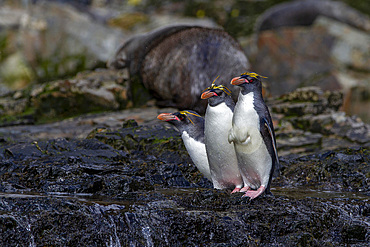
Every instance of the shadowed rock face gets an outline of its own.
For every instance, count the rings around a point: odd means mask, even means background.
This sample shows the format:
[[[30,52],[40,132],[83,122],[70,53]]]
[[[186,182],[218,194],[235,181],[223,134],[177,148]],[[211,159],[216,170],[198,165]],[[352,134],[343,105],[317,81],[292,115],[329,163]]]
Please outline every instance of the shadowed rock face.
[[[286,26],[307,26],[312,25],[316,18],[321,15],[336,20],[365,31],[370,31],[370,20],[364,15],[343,3],[338,1],[318,0],[305,0],[303,1],[296,1],[279,4],[269,9],[258,18],[256,25],[256,31],[268,30]]]
[[[245,72],[249,67],[249,63],[240,46],[232,37],[222,30],[188,25],[166,27],[149,33],[133,37],[122,46],[118,51],[115,57],[108,65],[117,69],[128,68],[130,73],[131,87],[136,83],[143,83],[146,88],[149,89],[158,100],[159,105],[173,106],[182,109],[192,109],[201,112],[205,111],[206,102],[201,101],[200,96],[202,90],[211,85],[211,82],[218,76],[220,76],[217,82],[228,86],[231,78],[236,75]],[[236,96],[237,94],[237,88],[231,88]],[[138,78],[139,82],[135,79]]]

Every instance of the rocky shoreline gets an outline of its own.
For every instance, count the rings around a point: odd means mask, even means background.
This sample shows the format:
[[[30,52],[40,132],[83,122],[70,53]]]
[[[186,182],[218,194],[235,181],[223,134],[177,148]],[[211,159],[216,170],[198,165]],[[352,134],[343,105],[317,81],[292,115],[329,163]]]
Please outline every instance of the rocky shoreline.
[[[168,126],[155,124],[139,125],[134,121],[126,121],[123,128],[113,130],[98,128],[89,134],[88,139],[53,139],[45,141],[28,141],[21,143],[1,142],[0,180],[1,244],[9,246],[19,245],[88,246],[175,246],[190,245],[223,246],[229,245],[238,246],[268,246],[305,245],[328,246],[337,245],[366,246],[369,239],[369,164],[370,148],[348,148],[295,158],[284,156],[280,157],[281,175],[272,181],[273,196],[266,196],[250,201],[239,194],[231,194],[227,191],[213,190],[210,182],[206,180],[192,164],[177,132]]]
[[[264,1],[265,7],[258,1],[232,1],[200,3],[174,1],[154,7],[146,1],[128,1],[124,4],[115,0],[102,7],[102,1],[83,1],[79,4],[69,4],[74,1],[5,1],[6,5],[0,9],[0,246],[260,246],[368,246],[370,240],[370,127],[368,123],[369,87],[369,18],[346,5],[336,1],[288,2],[275,9],[267,10],[276,1]],[[214,28],[220,25],[239,42],[234,42],[243,58],[243,70],[251,67],[269,79],[264,81],[266,101],[270,109],[276,134],[281,173],[272,180],[272,196],[262,196],[251,201],[227,190],[214,190],[212,184],[194,167],[177,131],[172,127],[155,119],[159,113],[178,111],[174,108],[163,109],[157,106],[182,106],[174,103],[191,83],[200,84],[185,71],[178,86],[172,87],[172,82],[163,87],[153,79],[159,70],[164,79],[174,78],[185,68],[195,72],[208,86],[220,69],[206,71],[199,59],[189,60],[188,55],[179,55],[178,40],[173,41],[164,33],[160,52],[156,53],[155,45],[141,59],[152,61],[150,53],[156,58],[154,65],[161,67],[152,71],[150,63],[140,69],[139,77],[148,74],[147,80],[139,80],[129,69],[105,68],[106,63],[121,43],[136,35],[162,27],[166,22]],[[305,12],[313,10],[314,18],[306,25],[289,21],[290,16],[281,15],[279,29],[259,28],[253,22],[260,16],[258,23],[270,20],[279,9],[290,12],[291,8]],[[206,64],[219,62],[221,66],[233,64],[204,49],[194,53],[202,55]],[[331,13],[313,6],[327,3],[342,11]],[[231,75],[239,75],[231,68],[223,80],[228,85]],[[172,42],[175,48],[168,55],[166,42]],[[120,62],[130,62],[118,51]],[[170,88],[169,96],[160,94]],[[188,96],[199,99],[196,92]],[[140,45],[130,52],[141,51]],[[181,63],[170,72],[165,70]],[[164,63],[164,56],[172,59]]]
[[[118,112],[83,115],[58,122],[36,125],[23,125],[0,128],[2,138],[0,142],[0,244],[10,246],[22,245],[43,246],[174,246],[193,245],[216,246],[280,246],[293,245],[328,246],[337,245],[366,246],[369,240],[370,171],[369,126],[356,118],[347,116],[338,110],[342,103],[342,95],[337,92],[323,92],[317,88],[311,87],[297,90],[291,93],[269,100],[276,132],[278,149],[280,154],[280,175],[272,180],[272,196],[266,196],[250,201],[239,193],[231,195],[229,191],[214,190],[211,183],[193,165],[177,131],[170,126],[155,119],[158,113],[176,111],[176,109],[159,109],[153,106],[130,109]]]

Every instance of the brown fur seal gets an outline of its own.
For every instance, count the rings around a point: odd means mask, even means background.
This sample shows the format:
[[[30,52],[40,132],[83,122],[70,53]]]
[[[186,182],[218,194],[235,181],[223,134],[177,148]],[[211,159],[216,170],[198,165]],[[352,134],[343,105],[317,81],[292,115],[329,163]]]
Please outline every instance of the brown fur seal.
[[[206,102],[202,102],[200,98],[203,89],[207,87],[210,81],[220,75],[220,82],[228,82],[234,73],[241,73],[249,68],[249,62],[237,41],[221,29],[209,28],[197,26],[181,25],[164,27],[145,34],[134,36],[124,44],[117,52],[115,57],[108,65],[117,69],[128,68],[130,76],[131,83],[141,83],[155,96],[159,105],[176,107],[180,109],[192,109],[204,114],[206,106]],[[132,80],[137,77],[139,80]]]

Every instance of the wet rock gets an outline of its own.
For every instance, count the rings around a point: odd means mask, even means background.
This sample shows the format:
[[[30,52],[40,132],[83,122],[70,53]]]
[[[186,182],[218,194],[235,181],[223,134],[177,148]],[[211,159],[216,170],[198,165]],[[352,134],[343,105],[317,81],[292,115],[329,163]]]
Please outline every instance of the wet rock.
[[[350,148],[338,153],[331,151],[321,154],[306,156],[290,160],[282,159],[280,161],[283,176],[280,178],[286,177],[286,179],[282,186],[290,184],[292,186],[305,186],[311,188],[322,190],[338,191],[360,191],[369,195],[370,185],[369,175],[370,170],[368,166],[370,155],[368,148]]]
[[[312,133],[307,131],[299,130],[291,130],[293,131],[278,133],[276,134],[278,141],[278,146],[281,154],[287,154],[289,151],[289,154],[295,153],[310,152],[317,149],[320,144],[323,140],[323,135],[318,133]]]
[[[143,193],[114,200],[84,196],[79,197],[43,195],[30,197],[7,194],[1,194],[2,199],[0,206],[2,212],[1,225],[2,243],[12,244],[19,243],[39,245],[82,245],[91,244],[128,246],[129,245],[146,246],[169,245],[203,245],[207,246],[230,245],[243,245],[247,244],[251,246],[288,244],[293,245],[324,245],[329,242],[337,245],[349,243],[365,247],[368,240],[368,221],[361,213],[361,208],[366,207],[367,200],[362,201],[351,199],[322,199],[318,198],[294,199],[285,196],[263,197],[258,201],[247,202],[239,197],[223,193],[204,191],[181,191]],[[218,205],[225,205],[224,209]]]
[[[220,76],[217,83],[229,86],[230,78],[236,75],[244,72],[249,68],[249,64],[248,60],[242,51],[238,43],[234,39],[221,29],[214,29],[197,26],[183,25],[174,25],[155,30],[141,35],[135,36],[122,45],[115,56],[115,58],[110,62],[110,66],[119,69],[128,68],[130,74],[131,86],[131,91],[142,83],[157,99],[157,104],[168,106],[174,106],[181,109],[194,109],[200,113],[205,111],[206,102],[202,101],[199,96],[204,89],[209,86],[216,77]],[[230,88],[235,91],[235,96],[237,93],[236,89]],[[138,95],[143,91],[137,91]]]
[[[28,126],[14,126],[0,129],[0,246],[47,246],[181,246],[272,246],[276,245],[303,246],[350,245],[367,247],[369,240],[369,190],[369,127],[356,117],[350,117],[338,111],[342,101],[342,95],[335,92],[326,93],[314,88],[297,90],[297,91],[269,101],[276,126],[281,166],[281,174],[272,181],[273,196],[263,196],[251,201],[236,194],[212,189],[212,184],[197,171],[186,151],[178,132],[164,124],[156,125],[150,119],[158,115],[158,109],[133,109],[123,112],[87,115],[51,124]],[[83,92],[86,98],[82,101],[108,106],[115,109],[129,106],[130,97],[126,90],[125,77],[114,73],[94,71],[72,79],[59,81],[35,88],[30,92],[6,93],[7,100],[0,102],[7,110],[17,105],[16,100],[22,100],[17,111],[30,106],[42,98],[38,106],[52,104],[43,95],[60,95],[76,100],[74,93]],[[62,110],[55,106],[54,111],[63,116]],[[133,116],[137,121],[125,121]]]
[[[151,189],[155,186],[166,187],[194,187],[199,182],[203,185],[207,184],[206,180],[200,174],[193,165],[189,165],[191,161],[182,143],[181,139],[175,131],[161,127],[129,127],[115,132],[101,131],[91,136],[96,138],[78,141],[62,139],[12,145],[6,142],[1,150],[3,158],[0,169],[2,176],[7,177],[7,181],[14,181],[12,186],[6,181],[0,187],[7,191],[13,191],[17,188],[28,188],[40,192],[57,192],[107,194],[121,194],[125,192]],[[97,140],[103,140],[107,145]]]
[[[130,120],[123,123],[124,128],[113,130],[101,128],[91,132],[88,139],[53,139],[45,141],[16,143],[0,141],[0,223],[0,244],[49,245],[63,246],[88,244],[153,246],[158,245],[204,245],[208,246],[227,245],[278,245],[285,242],[291,245],[322,245],[329,242],[338,245],[350,243],[366,247],[369,232],[368,211],[370,186],[368,165],[370,156],[369,148],[351,148],[295,158],[287,156],[280,157],[281,175],[272,181],[272,191],[275,196],[265,196],[249,201],[237,194],[212,189],[212,184],[203,177],[191,162],[178,132],[165,125],[139,125],[134,121]],[[302,194],[296,192],[301,187]]]
[[[174,186],[189,186],[193,183],[198,183],[205,185],[210,186],[210,182],[205,179],[193,165],[189,165],[191,160],[187,153],[185,148],[179,135],[173,128],[158,126],[136,126],[133,123],[133,127],[126,127],[118,131],[101,130],[97,132],[95,131],[90,134],[88,138],[94,138],[112,146],[117,149],[125,151],[132,155],[133,159],[137,159],[141,162],[143,156],[152,161],[160,162],[162,165],[158,168],[161,175],[156,175],[150,179],[152,183],[164,183],[171,184]],[[168,165],[163,165],[168,163],[173,164],[177,164],[180,166]]]
[[[350,243],[358,241],[365,241],[366,239],[367,230],[361,225],[357,224],[356,223],[351,225],[346,225],[345,228],[342,229],[342,234],[345,241],[345,242]]]

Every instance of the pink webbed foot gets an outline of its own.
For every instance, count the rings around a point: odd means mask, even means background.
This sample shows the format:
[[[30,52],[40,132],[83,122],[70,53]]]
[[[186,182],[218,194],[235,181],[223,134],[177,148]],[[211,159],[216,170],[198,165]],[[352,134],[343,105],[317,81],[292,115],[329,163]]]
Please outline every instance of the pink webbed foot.
[[[243,196],[244,197],[250,197],[250,201],[251,200],[257,197],[262,194],[265,190],[266,188],[263,186],[262,186],[256,190],[250,190],[246,192]]]
[[[235,189],[230,193],[232,194],[238,192],[242,191],[241,190],[241,188],[239,187],[235,187]]]
[[[250,190],[250,187],[248,186],[243,187],[240,191],[241,192],[246,192]]]

